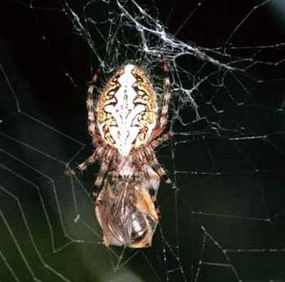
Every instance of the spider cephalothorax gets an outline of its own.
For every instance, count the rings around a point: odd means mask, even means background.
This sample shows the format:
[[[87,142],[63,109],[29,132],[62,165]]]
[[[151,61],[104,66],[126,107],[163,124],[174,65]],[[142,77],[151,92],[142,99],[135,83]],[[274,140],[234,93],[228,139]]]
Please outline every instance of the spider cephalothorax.
[[[155,211],[154,206],[149,202],[151,189],[157,191],[160,177],[167,175],[157,160],[154,150],[158,145],[169,138],[170,134],[161,135],[167,124],[168,107],[170,96],[170,79],[165,75],[164,84],[164,97],[160,113],[158,110],[156,93],[150,81],[143,70],[134,64],[127,64],[120,67],[107,82],[101,93],[95,107],[93,96],[94,84],[97,79],[96,73],[87,93],[88,127],[95,149],[94,153],[84,162],[78,166],[78,170],[83,171],[97,159],[101,162],[101,167],[95,182],[95,186],[103,187],[96,200],[96,214],[103,231],[105,244],[123,245],[131,247],[143,247],[150,245],[152,237],[149,233],[154,230],[151,223],[157,223],[157,216],[153,215]],[[131,228],[133,232],[137,232],[134,226],[138,226],[134,218],[144,218],[144,224],[140,219],[141,225],[146,226],[148,237],[139,236],[140,240],[131,240],[137,236],[111,234],[115,229],[122,234],[130,234],[123,228]],[[128,221],[134,223],[123,226],[111,217],[116,207],[120,207],[120,215],[128,215]],[[168,66],[164,63],[164,71],[168,74]],[[124,197],[125,200],[120,202],[120,197]],[[100,206],[107,201],[108,205]],[[152,195],[152,201],[156,200]],[[145,205],[141,203],[149,203]]]

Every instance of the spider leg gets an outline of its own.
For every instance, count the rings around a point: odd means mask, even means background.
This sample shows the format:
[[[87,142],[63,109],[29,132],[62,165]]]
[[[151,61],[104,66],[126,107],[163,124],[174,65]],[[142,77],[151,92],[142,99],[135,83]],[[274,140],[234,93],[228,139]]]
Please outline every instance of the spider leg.
[[[168,118],[168,110],[170,98],[171,93],[170,92],[170,87],[171,85],[169,75],[169,67],[167,63],[164,63],[163,65],[164,77],[163,83],[164,87],[164,96],[161,109],[159,121],[160,133],[164,130],[167,124]]]
[[[158,173],[156,173],[152,167],[148,165],[145,165],[143,171],[144,169],[144,179],[142,182],[142,187],[147,188],[147,189],[149,192],[153,191],[150,194],[153,202],[155,202],[158,191],[158,190],[160,183],[160,177]]]
[[[173,183],[165,170],[164,170],[155,156],[153,149],[147,148],[144,150],[144,153],[149,162],[150,165],[154,170],[166,183],[171,184],[173,189],[177,190],[177,186]]]
[[[96,178],[94,186],[100,188],[102,184],[105,177],[105,175],[108,170],[110,163],[112,160],[112,150],[109,148],[106,152],[106,154],[102,161],[101,167]]]
[[[65,174],[68,175],[75,175],[76,173],[81,172],[85,170],[87,170],[85,169],[96,161],[96,156],[97,154],[95,150],[94,153],[90,156],[83,162],[77,166],[74,170],[72,169],[66,171]]]
[[[150,142],[151,147],[154,149],[160,145],[162,143],[170,139],[171,137],[172,139],[173,133],[171,132],[167,132],[169,133],[163,134],[163,135],[158,137]]]
[[[97,70],[94,75],[87,91],[87,96],[86,103],[88,114],[88,131],[91,137],[93,138],[93,136],[97,134],[96,128],[95,111],[95,105],[93,97],[94,87],[99,75],[99,70]]]
[[[168,174],[161,166],[156,158],[155,156],[151,162],[151,165],[152,163],[154,169],[162,178],[165,182],[165,183],[170,184],[171,184],[172,188],[177,191],[178,191],[178,189],[175,183],[173,183],[169,176],[168,175]]]
[[[92,142],[93,146],[98,148],[100,144],[101,146],[103,142],[104,145],[103,140],[98,130],[97,129],[96,127],[95,130],[95,131],[93,135],[91,135],[92,139]]]
[[[85,170],[85,169],[96,161],[96,150],[92,155],[87,158],[89,159],[87,159],[79,165],[77,166],[77,170],[81,172]]]
[[[169,67],[167,63],[165,61],[163,65],[163,70],[165,75],[164,80],[164,96],[161,109],[159,120],[157,125],[152,135],[151,139],[155,139],[165,130],[168,120],[168,116],[169,104],[171,95],[171,91],[170,90],[171,84],[169,76]]]
[[[167,124],[168,118],[168,111],[171,93],[170,92],[170,87],[171,85],[169,75],[169,66],[165,61],[163,65],[163,70],[165,75],[164,80],[164,97],[161,112],[159,125],[162,129],[161,133],[164,130]]]

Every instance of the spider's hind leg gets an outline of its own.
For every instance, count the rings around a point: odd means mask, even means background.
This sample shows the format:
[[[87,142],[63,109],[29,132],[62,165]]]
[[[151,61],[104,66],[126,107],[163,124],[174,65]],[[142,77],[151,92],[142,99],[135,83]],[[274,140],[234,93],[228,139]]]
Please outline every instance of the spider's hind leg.
[[[176,185],[170,178],[168,174],[163,168],[155,156],[154,151],[148,148],[145,152],[145,154],[150,164],[150,165],[154,170],[162,179],[165,183],[170,184],[175,191],[178,191],[178,189]]]

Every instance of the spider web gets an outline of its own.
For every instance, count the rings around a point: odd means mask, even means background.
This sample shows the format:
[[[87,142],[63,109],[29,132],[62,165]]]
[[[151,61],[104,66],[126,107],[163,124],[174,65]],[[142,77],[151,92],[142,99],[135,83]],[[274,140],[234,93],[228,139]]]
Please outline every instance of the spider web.
[[[126,1],[49,1],[21,1],[8,2],[1,8],[0,67],[1,82],[0,151],[0,273],[1,281],[262,281],[285,281],[284,175],[284,90],[285,84],[284,53],[284,7],[282,1],[187,1],[166,2]],[[101,231],[94,215],[93,182],[98,166],[91,167],[82,175],[71,177],[64,175],[66,168],[75,166],[86,158],[93,150],[87,131],[85,102],[87,85],[98,66],[103,70],[97,93],[115,68],[124,63],[131,62],[141,65],[151,76],[161,102],[163,96],[161,63],[164,59],[171,67],[172,96],[168,129],[174,133],[173,139],[159,147],[156,155],[180,190],[176,194],[165,182],[160,185],[158,200],[161,216],[151,248],[138,250],[113,247],[107,248],[101,244]]]

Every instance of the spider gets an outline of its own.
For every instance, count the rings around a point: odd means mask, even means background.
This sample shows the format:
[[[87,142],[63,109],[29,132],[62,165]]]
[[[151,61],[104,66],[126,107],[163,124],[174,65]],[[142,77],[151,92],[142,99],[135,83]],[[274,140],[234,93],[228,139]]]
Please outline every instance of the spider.
[[[159,115],[155,91],[149,79],[145,73],[139,66],[131,64],[122,65],[108,81],[100,93],[96,106],[93,97],[94,88],[98,77],[98,71],[94,75],[87,92],[88,131],[95,149],[92,155],[77,167],[77,171],[83,171],[97,160],[102,164],[95,182],[95,187],[104,186],[96,201],[96,205],[103,201],[108,202],[107,198],[113,194],[114,204],[119,200],[119,196],[126,195],[127,204],[116,204],[126,209],[131,206],[131,198],[136,199],[131,212],[127,212],[132,216],[136,214],[143,215],[153,213],[153,208],[150,203],[144,210],[139,203],[139,195],[143,195],[144,201],[149,203],[149,191],[158,189],[160,178],[164,178],[167,183],[172,183],[155,156],[155,148],[171,137],[172,133],[163,134],[168,120],[168,110],[170,98],[170,89],[169,68],[165,62],[163,68],[165,74],[164,81],[164,97]],[[105,215],[111,211],[99,207],[96,211],[97,218],[101,226],[104,226]],[[132,246],[131,238],[125,236],[118,245]],[[113,184],[113,189],[125,189],[123,193],[110,193],[110,188]],[[116,235],[112,235],[110,240],[106,239],[106,244],[114,244]],[[155,216],[151,216],[153,222],[157,221]],[[151,197],[154,203],[156,193]],[[103,229],[105,239],[107,231]],[[141,189],[145,192],[140,192],[135,189]]]

